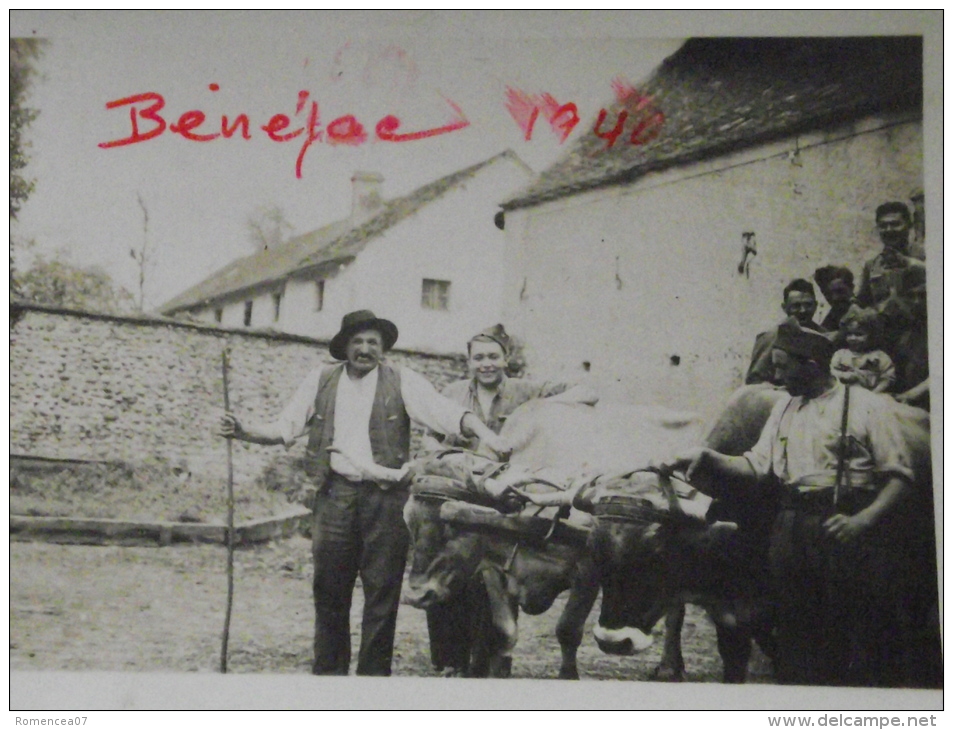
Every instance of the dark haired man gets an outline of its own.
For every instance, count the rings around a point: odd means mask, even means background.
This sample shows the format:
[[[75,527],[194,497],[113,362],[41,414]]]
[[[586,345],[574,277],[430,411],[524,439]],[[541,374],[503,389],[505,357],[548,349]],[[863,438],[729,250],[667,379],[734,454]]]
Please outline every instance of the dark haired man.
[[[883,245],[883,250],[876,256],[865,263],[857,298],[861,306],[881,310],[882,306],[891,296],[902,292],[902,275],[904,270],[910,267],[924,267],[923,261],[911,255],[909,248],[912,219],[909,210],[905,204],[898,201],[883,203],[876,209],[875,216],[878,234]]]
[[[823,333],[823,328],[812,321],[817,308],[817,302],[813,285],[807,280],[799,278],[793,280],[784,288],[782,308],[786,315],[795,319],[801,327]],[[775,385],[781,385],[771,359],[771,355],[778,329],[775,327],[757,335],[752,352],[750,365],[745,378],[745,384],[769,383]]]
[[[402,513],[408,494],[405,465],[409,460],[411,419],[451,437],[463,433],[480,438],[490,449],[505,451],[502,440],[469,411],[439,394],[423,376],[407,368],[388,365],[383,358],[398,340],[397,326],[366,309],[345,315],[339,331],[330,342],[329,352],[340,364],[315,368],[303,381],[275,423],[245,426],[230,412],[220,420],[220,435],[261,444],[289,444],[307,433],[307,466],[316,488],[313,529],[315,628],[313,673],[318,674],[348,674],[351,652],[349,615],[355,580],[360,575],[365,599],[357,674],[385,676],[390,674],[397,613],[409,539]]]
[[[829,266],[816,269],[814,273],[814,279],[821,291],[830,308],[820,324],[822,330],[833,332],[838,330],[841,318],[845,315],[855,301],[854,292],[854,276],[850,269],[842,266]]]

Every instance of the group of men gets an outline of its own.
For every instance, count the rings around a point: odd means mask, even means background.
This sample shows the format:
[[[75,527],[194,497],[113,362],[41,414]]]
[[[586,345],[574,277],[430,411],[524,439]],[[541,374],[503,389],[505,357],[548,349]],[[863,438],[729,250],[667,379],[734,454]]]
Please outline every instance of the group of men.
[[[309,474],[316,486],[313,528],[315,631],[313,673],[318,674],[348,674],[351,656],[349,612],[356,579],[360,575],[364,602],[357,670],[358,675],[385,676],[390,675],[397,614],[409,539],[402,508],[407,500],[412,420],[428,428],[447,445],[487,451],[505,459],[510,449],[498,434],[507,416],[528,399],[558,395],[592,401],[590,391],[579,386],[576,397],[566,385],[506,376],[509,338],[501,324],[484,330],[467,342],[470,379],[451,384],[442,395],[421,375],[408,368],[389,365],[384,356],[398,340],[397,326],[363,309],[344,316],[339,332],[331,339],[328,352],[341,363],[318,367],[309,373],[275,421],[264,424],[244,424],[230,412],[221,417],[220,435],[261,444],[289,444],[306,436]],[[428,618],[435,667],[453,675],[465,672],[468,648],[464,638],[470,623],[469,611],[480,609],[479,603],[465,600],[434,610]]]
[[[818,305],[814,287],[806,278],[793,279],[783,290],[782,310],[788,318],[793,318],[803,328],[826,334],[837,345],[845,344],[839,328],[843,319],[851,310],[861,309],[876,318],[882,346],[887,352],[896,372],[888,390],[897,401],[929,409],[929,361],[927,341],[926,275],[923,250],[911,242],[912,216],[904,203],[895,201],[879,205],[875,214],[877,229],[883,245],[882,251],[864,264],[859,288],[855,294],[853,273],[846,266],[824,266],[815,271],[814,278],[829,305],[829,311],[820,323],[813,321]],[[782,385],[770,360],[777,334],[777,326],[756,336],[745,384],[768,383]]]
[[[832,343],[812,321],[817,306],[811,284],[793,282],[785,291],[784,311],[793,318],[758,339],[748,380],[783,385],[792,397],[781,400],[755,448],[743,457],[725,457],[704,449],[677,456],[666,468],[681,469],[700,482],[726,472],[761,483],[770,475],[785,491],[771,547],[772,565],[780,584],[778,677],[780,681],[813,684],[892,684],[898,682],[896,644],[891,633],[898,620],[923,618],[898,612],[896,587],[911,585],[897,552],[910,543],[896,533],[891,516],[912,499],[914,476],[911,455],[881,395],[851,392],[848,417],[846,389],[829,375]],[[307,459],[315,488],[313,533],[315,629],[313,673],[347,675],[350,663],[350,606],[358,574],[365,596],[357,674],[390,675],[397,613],[409,541],[401,512],[407,499],[412,420],[426,426],[445,444],[485,449],[505,459],[510,449],[499,434],[507,416],[527,399],[554,396],[593,402],[591,391],[571,393],[565,384],[538,383],[505,375],[510,342],[501,325],[484,330],[468,342],[469,379],[452,384],[441,394],[419,373],[387,363],[385,356],[398,339],[397,326],[365,309],[346,315],[328,350],[338,364],[318,367],[307,376],[274,423],[245,425],[229,412],[221,418],[220,435],[263,444],[287,444],[307,436]],[[885,251],[866,266],[859,297],[876,306],[905,290],[905,270],[918,267],[898,243],[909,235],[910,215],[901,204],[881,206],[876,217]],[[466,661],[462,639],[471,606],[464,602],[434,612],[429,618],[434,665],[457,674]]]
[[[785,322],[757,337],[746,381],[784,387],[790,396],[778,401],[755,446],[742,456],[729,456],[701,447],[676,456],[662,468],[681,471],[703,491],[720,478],[730,477],[758,489],[777,489],[781,506],[772,533],[769,553],[776,621],[775,675],[782,684],[937,687],[942,681],[931,484],[927,467],[916,451],[929,448],[925,429],[912,433],[927,421],[925,412],[906,411],[894,401],[928,406],[929,393],[924,265],[907,247],[912,219],[904,203],[885,203],[875,213],[884,250],[864,266],[860,290],[855,300],[849,268],[825,267],[816,276],[831,305],[831,315],[818,325],[813,320],[817,305],[812,285],[804,279],[793,280],[784,290]],[[902,371],[891,397],[837,381],[831,368],[841,319],[857,305],[873,309],[891,335],[885,339]]]

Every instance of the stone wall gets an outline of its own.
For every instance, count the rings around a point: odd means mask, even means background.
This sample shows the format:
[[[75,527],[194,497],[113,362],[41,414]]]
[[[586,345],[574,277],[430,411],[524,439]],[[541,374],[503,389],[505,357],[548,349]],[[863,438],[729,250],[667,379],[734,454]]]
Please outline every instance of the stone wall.
[[[230,353],[229,388],[232,411],[247,421],[266,421],[276,416],[309,369],[330,360],[326,341],[276,333],[229,330],[152,318],[117,317],[28,305],[14,306],[12,314],[10,366],[11,453],[15,456],[55,459],[136,461],[149,455],[175,461],[184,458],[193,474],[226,475],[226,444],[212,432],[223,407],[222,351],[227,346]],[[412,367],[440,388],[465,374],[465,359],[394,350],[389,361]],[[285,449],[235,442],[234,467],[237,482],[258,476],[265,464]],[[303,452],[303,444],[295,444],[290,455]]]

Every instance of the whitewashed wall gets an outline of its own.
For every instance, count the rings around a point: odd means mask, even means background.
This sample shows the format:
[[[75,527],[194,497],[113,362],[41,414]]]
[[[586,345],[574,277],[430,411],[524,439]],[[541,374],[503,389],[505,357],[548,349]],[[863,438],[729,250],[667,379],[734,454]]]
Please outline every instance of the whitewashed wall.
[[[755,335],[780,320],[782,288],[793,277],[810,278],[815,268],[827,264],[848,265],[858,278],[864,261],[880,251],[874,223],[874,208],[886,200],[907,200],[914,188],[922,186],[922,129],[918,120],[876,119],[652,175],[629,186],[609,188],[507,213],[506,230],[513,256],[508,264],[503,318],[513,333],[525,339],[530,373],[547,377],[579,377],[588,361],[592,377],[607,395],[634,403],[657,403],[711,414],[731,390],[741,384]],[[738,273],[744,231],[756,232],[758,250],[747,277]]]
[[[324,281],[323,309],[317,311],[314,280],[292,279],[285,286],[278,322],[274,318],[274,304],[269,291],[254,295],[251,326],[318,338],[329,338],[335,334],[345,313],[365,307],[398,324],[400,347],[436,353],[460,353],[470,335],[501,320],[505,235],[493,222],[501,201],[531,180],[529,169],[504,157],[481,169],[474,177],[373,239],[355,261]],[[425,310],[420,303],[423,278],[451,281],[448,311]],[[244,327],[244,299],[223,304],[222,327]],[[215,323],[214,306],[192,314],[197,321]]]
[[[321,338],[333,336],[346,312],[366,308],[394,321],[400,330],[400,347],[433,352],[461,352],[469,335],[500,320],[502,309],[505,234],[493,224],[499,202],[529,180],[529,171],[507,159],[500,159],[485,168],[463,186],[456,188],[375,238],[352,264],[325,282],[323,310],[314,311],[314,282],[291,280],[286,287],[278,328],[286,332]],[[421,307],[421,291],[423,278],[451,281],[448,311],[427,310]],[[253,311],[271,308],[270,297],[264,297],[261,305],[256,301]],[[277,326],[272,321],[260,326]]]

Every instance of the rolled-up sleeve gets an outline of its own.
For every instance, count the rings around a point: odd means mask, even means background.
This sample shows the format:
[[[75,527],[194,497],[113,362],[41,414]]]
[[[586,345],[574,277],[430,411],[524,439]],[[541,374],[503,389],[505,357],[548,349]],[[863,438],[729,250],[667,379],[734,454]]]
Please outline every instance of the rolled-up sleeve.
[[[915,480],[912,440],[926,436],[928,449],[928,434],[917,429],[914,424],[903,424],[892,402],[886,402],[882,407],[869,407],[866,420],[870,448],[873,454],[874,471],[881,474],[899,476],[911,482]]]
[[[461,422],[467,411],[463,406],[440,394],[424,376],[408,368],[401,368],[401,393],[408,415],[412,420],[447,436],[461,436]]]
[[[285,445],[289,446],[299,437],[304,434],[308,423],[314,414],[314,406],[323,367],[319,367],[312,370],[301,383],[281,413],[276,421],[281,437]]]

